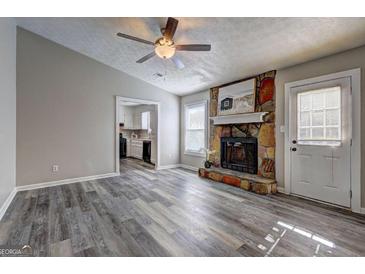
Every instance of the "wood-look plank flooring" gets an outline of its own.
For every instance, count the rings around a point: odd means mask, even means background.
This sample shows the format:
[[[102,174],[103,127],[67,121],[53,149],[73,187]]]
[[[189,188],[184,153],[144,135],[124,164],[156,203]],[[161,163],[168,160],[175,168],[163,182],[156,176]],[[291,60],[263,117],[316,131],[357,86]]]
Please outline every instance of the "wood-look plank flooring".
[[[365,220],[364,216],[297,198],[279,194],[267,196],[262,196],[233,187],[200,178],[193,172],[181,168],[157,171],[141,161],[125,159],[121,161],[121,176],[110,178],[21,192],[17,194],[0,223],[0,245],[13,246],[28,244],[33,248],[34,256],[365,256]]]

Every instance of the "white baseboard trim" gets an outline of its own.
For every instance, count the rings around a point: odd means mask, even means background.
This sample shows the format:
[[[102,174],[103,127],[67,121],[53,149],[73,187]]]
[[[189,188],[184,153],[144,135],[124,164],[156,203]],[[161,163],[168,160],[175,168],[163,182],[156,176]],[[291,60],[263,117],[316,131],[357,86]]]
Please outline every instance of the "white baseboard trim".
[[[180,164],[179,167],[190,170],[194,171],[198,171],[200,169],[198,167],[190,166],[191,165]]]
[[[157,170],[161,170],[168,169],[177,168],[181,165],[179,164],[173,164],[171,165],[158,166],[157,169]]]
[[[74,183],[87,181],[100,179],[118,176],[121,174],[119,173],[113,172],[115,173],[110,173],[83,177],[66,179],[55,181],[40,183],[23,186],[21,186],[15,187],[6,200],[0,209],[0,222],[3,217],[5,213],[15,196],[17,192],[36,189],[55,186]]]
[[[199,168],[188,165],[182,164],[171,164],[173,165],[169,165],[161,166],[157,167],[157,170],[171,169],[176,168],[183,168],[188,169],[194,171],[198,171]]]
[[[285,192],[285,188],[283,187],[277,186],[277,190],[279,193],[288,194]]]
[[[332,206],[334,207],[343,208],[343,207],[332,204],[317,200],[306,197],[305,197],[298,195],[287,193],[285,192],[285,188],[283,187],[279,187],[278,185],[277,190],[280,194],[281,193],[298,197],[308,200],[323,204]],[[351,209],[349,210],[355,213],[364,214],[365,216],[365,208],[360,208],[360,210],[357,210]]]
[[[10,205],[15,196],[17,192],[16,188],[14,188],[9,195],[3,204],[0,209],[0,221],[2,220],[3,216],[4,216],[6,211]]]
[[[93,180],[106,178],[118,176],[121,174],[119,173],[113,172],[115,173],[110,173],[97,175],[81,177],[77,178],[73,178],[47,182],[34,184],[24,186],[20,186],[16,187],[16,191],[21,191],[37,189],[42,188],[55,186],[80,182],[88,181]]]

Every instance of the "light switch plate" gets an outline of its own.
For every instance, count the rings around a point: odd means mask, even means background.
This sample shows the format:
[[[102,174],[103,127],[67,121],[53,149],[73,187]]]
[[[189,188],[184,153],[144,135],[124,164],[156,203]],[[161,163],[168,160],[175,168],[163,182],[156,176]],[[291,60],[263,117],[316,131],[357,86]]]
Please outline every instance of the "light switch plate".
[[[280,128],[280,133],[285,133],[285,125],[281,125]]]

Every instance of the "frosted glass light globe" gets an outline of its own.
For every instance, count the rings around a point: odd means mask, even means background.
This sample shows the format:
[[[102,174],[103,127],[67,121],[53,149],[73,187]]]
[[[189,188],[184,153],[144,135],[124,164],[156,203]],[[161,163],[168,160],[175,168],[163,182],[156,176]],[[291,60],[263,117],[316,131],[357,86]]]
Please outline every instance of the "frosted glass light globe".
[[[174,55],[176,50],[174,46],[173,42],[167,40],[163,38],[161,38],[155,42],[155,54],[161,58],[166,59],[170,58]]]

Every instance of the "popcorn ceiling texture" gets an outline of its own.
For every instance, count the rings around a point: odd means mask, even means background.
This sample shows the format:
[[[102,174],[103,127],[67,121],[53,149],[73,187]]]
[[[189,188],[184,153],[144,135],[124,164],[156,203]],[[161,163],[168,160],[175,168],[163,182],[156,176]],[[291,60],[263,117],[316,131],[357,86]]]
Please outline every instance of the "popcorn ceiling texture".
[[[179,52],[175,54],[185,63],[185,69],[177,70],[171,60],[165,60],[154,58],[142,64],[137,64],[136,60],[153,51],[153,46],[139,43],[117,37],[116,33],[121,32],[143,38],[150,41],[154,41],[161,35],[160,28],[166,24],[167,18],[16,18],[19,26],[117,69],[177,95],[182,95],[208,89],[212,87],[267,71],[291,66],[365,44],[365,18],[210,18],[178,18],[179,24],[174,40],[177,44],[196,43],[209,43],[213,46],[211,52]],[[163,77],[156,77],[156,73],[167,74]]]
[[[275,179],[275,77],[276,71],[270,71],[256,76],[256,92],[255,97],[256,99],[255,112],[269,112],[264,118],[265,122],[261,123],[236,124],[230,125],[214,126],[213,121],[210,121],[210,140],[209,145],[211,150],[215,150],[215,153],[210,156],[210,161],[212,161],[216,167],[220,167],[220,137],[256,137],[258,140],[258,175],[266,178]],[[211,89],[210,108],[210,117],[217,116],[217,109],[219,88],[216,87]]]

